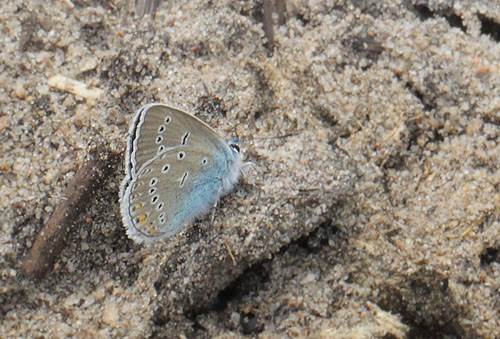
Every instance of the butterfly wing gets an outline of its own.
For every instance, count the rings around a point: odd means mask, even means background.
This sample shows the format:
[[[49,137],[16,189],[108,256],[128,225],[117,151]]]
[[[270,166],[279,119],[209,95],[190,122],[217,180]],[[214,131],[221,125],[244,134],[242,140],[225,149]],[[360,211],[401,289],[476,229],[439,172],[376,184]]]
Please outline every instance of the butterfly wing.
[[[216,149],[184,145],[170,149],[145,162],[136,176],[130,180],[122,197],[121,205],[123,221],[127,229],[128,236],[139,243],[169,236],[178,232],[182,226],[208,210],[219,197],[223,186],[223,180],[228,172],[227,156]]]
[[[216,148],[227,147],[225,141],[218,136],[207,124],[186,112],[163,104],[154,103],[145,106],[138,111],[135,119],[130,128],[129,133],[130,136],[127,145],[126,173],[131,176],[135,176],[144,164],[159,154],[176,147],[194,145],[204,145],[210,148]]]

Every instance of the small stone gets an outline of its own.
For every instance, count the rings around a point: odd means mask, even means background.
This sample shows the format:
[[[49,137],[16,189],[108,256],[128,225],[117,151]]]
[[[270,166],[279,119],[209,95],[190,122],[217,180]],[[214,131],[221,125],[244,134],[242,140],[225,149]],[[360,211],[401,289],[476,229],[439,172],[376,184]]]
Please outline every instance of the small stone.
[[[306,276],[301,282],[303,284],[307,284],[312,282],[318,279],[317,278],[316,274],[309,272]]]
[[[24,90],[23,86],[19,85],[14,90],[16,97],[20,99],[25,99],[27,94],[25,88]]]
[[[96,68],[98,63],[96,58],[85,58],[80,64],[80,73],[89,72],[87,71],[93,70]]]
[[[67,308],[69,308],[79,303],[80,299],[78,296],[74,295],[71,295],[65,299],[64,302],[64,306]]]
[[[126,122],[126,118],[124,116],[121,116],[117,117],[115,124],[116,122],[116,125],[124,125]]]
[[[103,311],[102,318],[103,323],[115,328],[118,327],[118,321],[119,317],[118,308],[115,302],[111,301],[106,304]]]
[[[73,122],[74,126],[79,129],[81,129],[83,126],[84,125],[82,119],[78,118],[74,118],[76,119]]]
[[[7,116],[1,116],[0,119],[0,131],[4,129],[7,126],[8,120]]]
[[[100,300],[104,298],[106,295],[106,293],[104,287],[99,287],[101,288],[96,289],[92,296],[94,296],[96,300]]]

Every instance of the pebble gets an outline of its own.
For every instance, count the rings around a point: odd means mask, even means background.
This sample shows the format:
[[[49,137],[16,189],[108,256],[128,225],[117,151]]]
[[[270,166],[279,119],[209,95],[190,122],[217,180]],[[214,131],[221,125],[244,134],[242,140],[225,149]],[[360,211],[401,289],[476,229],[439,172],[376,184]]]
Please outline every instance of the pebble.
[[[118,308],[115,302],[111,301],[106,304],[103,311],[102,318],[103,323],[113,327],[118,327],[118,323],[119,317]]]

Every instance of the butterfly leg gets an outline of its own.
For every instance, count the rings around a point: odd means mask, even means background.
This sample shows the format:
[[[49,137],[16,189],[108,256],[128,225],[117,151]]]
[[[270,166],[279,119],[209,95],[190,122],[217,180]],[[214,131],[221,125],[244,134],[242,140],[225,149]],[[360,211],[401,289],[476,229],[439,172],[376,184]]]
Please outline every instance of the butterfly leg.
[[[213,224],[215,219],[215,212],[217,209],[217,205],[219,201],[219,199],[217,199],[216,201],[215,199],[214,206],[212,208],[212,217],[210,221],[211,224]]]
[[[212,225],[215,219],[215,215],[219,199],[220,199],[221,195],[221,194],[223,190],[221,187],[218,191],[217,195],[217,199],[215,199],[212,210],[211,223]]]

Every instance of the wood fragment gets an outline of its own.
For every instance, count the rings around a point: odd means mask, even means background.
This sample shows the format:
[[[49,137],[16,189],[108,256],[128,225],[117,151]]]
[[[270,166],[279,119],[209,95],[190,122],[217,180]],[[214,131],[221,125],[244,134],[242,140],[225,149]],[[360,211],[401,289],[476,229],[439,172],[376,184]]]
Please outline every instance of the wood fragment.
[[[274,38],[273,22],[272,18],[272,14],[274,10],[274,1],[272,0],[264,0],[263,7],[263,27],[266,39],[267,39],[266,46],[270,51],[273,51],[275,43]]]
[[[272,52],[275,46],[274,32],[273,21],[273,12],[276,11],[278,15],[278,23],[280,26],[285,24],[285,12],[286,8],[284,0],[264,0],[263,5],[263,18],[262,16],[263,23],[263,27],[266,39],[266,47]]]
[[[20,266],[27,276],[36,279],[41,279],[52,267],[57,257],[66,245],[66,236],[74,224],[81,213],[86,210],[86,207],[96,193],[103,185],[109,175],[116,166],[120,158],[119,153],[110,151],[102,146],[98,146],[91,151],[89,160],[76,172],[74,177],[68,184],[63,193],[62,203],[56,207],[48,221],[43,225],[27,255]]]
[[[71,0],[63,0],[63,1],[68,7],[73,8],[75,7]]]
[[[85,83],[75,80],[59,74],[53,76],[48,79],[47,84],[52,87],[64,91],[77,95],[87,99],[95,99],[99,98],[102,94],[103,90],[96,88],[90,88],[85,85]]]
[[[224,243],[229,256],[231,259],[233,266],[237,266],[237,263],[233,254],[232,253],[232,252],[226,240],[224,240]]]
[[[276,5],[276,10],[278,14],[278,25],[282,26],[283,25],[285,24],[285,14],[284,16],[285,10],[285,1],[283,0],[275,0],[276,2],[275,7]]]
[[[143,17],[143,16],[148,14],[152,16],[153,16],[161,1],[162,0],[135,0],[135,7],[136,15],[139,17]]]

